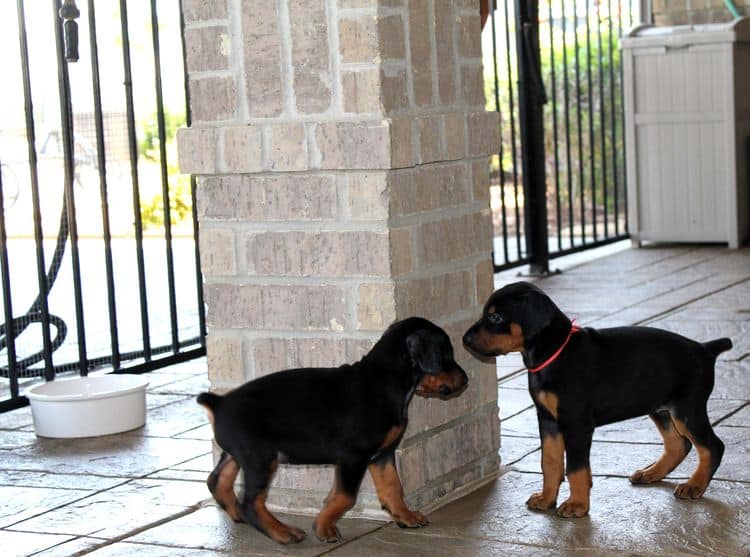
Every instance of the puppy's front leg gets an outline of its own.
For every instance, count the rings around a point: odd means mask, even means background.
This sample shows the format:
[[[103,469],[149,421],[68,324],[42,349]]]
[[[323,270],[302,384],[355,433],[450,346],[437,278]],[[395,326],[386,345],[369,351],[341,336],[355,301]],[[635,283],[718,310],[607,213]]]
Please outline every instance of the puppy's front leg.
[[[379,459],[368,467],[374,482],[379,500],[384,509],[390,513],[399,527],[404,528],[416,528],[430,523],[423,514],[409,509],[403,498],[403,489],[395,465],[395,455],[393,449],[382,455]]]
[[[592,486],[592,478],[589,460],[593,433],[593,427],[580,423],[575,423],[564,429],[563,437],[565,445],[567,476],[570,487],[570,497],[558,507],[557,514],[564,517],[583,517],[589,512],[589,504],[590,490]]]
[[[312,527],[318,540],[331,543],[341,541],[342,537],[335,523],[355,504],[360,484],[365,472],[366,460],[355,459],[350,462],[336,464],[334,483],[322,509],[313,523]]]
[[[537,413],[542,450],[543,487],[541,492],[535,493],[529,498],[526,504],[529,509],[538,510],[546,510],[555,508],[560,485],[564,477],[564,442],[556,421],[547,415],[545,411],[538,409]]]

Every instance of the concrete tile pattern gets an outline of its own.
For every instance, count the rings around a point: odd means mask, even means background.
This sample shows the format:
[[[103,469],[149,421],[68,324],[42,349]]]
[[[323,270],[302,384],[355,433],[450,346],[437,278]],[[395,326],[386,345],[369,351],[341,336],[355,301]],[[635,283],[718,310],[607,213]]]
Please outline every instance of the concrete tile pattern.
[[[502,474],[496,481],[429,515],[432,524],[419,530],[400,530],[392,524],[349,518],[340,523],[345,542],[337,545],[321,544],[310,535],[311,516],[282,516],[283,520],[305,529],[310,537],[295,547],[279,547],[246,525],[235,524],[211,502],[204,481],[213,464],[210,428],[193,398],[208,385],[204,359],[150,374],[147,426],[125,434],[78,440],[43,439],[35,437],[29,408],[0,415],[0,553],[4,556],[183,556],[187,557],[283,555],[402,556],[537,556],[694,555],[749,556],[750,548],[750,248],[734,251],[715,247],[678,246],[625,250],[566,268],[565,260],[555,261],[565,272],[537,281],[579,323],[598,327],[639,324],[662,327],[703,340],[725,335],[732,337],[735,347],[717,362],[716,384],[709,405],[709,415],[726,447],[725,457],[703,500],[679,501],[672,494],[675,485],[691,474],[697,462],[694,452],[662,482],[649,486],[630,486],[627,476],[660,456],[662,441],[648,417],[598,428],[592,450],[593,489],[590,515],[577,521],[525,509],[526,498],[541,487],[540,451],[535,412],[527,392],[527,378],[518,355],[500,358],[497,365],[501,442]],[[496,276],[496,287],[518,279],[514,271]],[[567,496],[567,484],[563,484],[560,500]]]

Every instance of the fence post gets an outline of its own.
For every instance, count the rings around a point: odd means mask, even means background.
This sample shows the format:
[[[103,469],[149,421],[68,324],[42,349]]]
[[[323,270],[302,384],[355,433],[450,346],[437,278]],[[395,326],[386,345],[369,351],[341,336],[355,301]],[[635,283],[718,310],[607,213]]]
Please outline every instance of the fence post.
[[[526,247],[530,266],[530,274],[547,274],[549,259],[547,221],[543,105],[547,102],[541,70],[538,26],[538,0],[516,0],[516,29],[518,64],[519,115],[522,155],[522,167],[524,202]]]

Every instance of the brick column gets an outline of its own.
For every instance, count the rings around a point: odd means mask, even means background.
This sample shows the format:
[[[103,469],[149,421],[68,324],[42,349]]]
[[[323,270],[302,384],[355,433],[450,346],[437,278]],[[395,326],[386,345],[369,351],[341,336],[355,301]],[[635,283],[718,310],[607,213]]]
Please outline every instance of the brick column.
[[[484,112],[478,0],[212,0],[185,0],[186,41],[193,124],[178,135],[181,171],[197,175],[201,254],[209,333],[207,344],[211,387],[220,392],[263,374],[298,366],[333,366],[359,359],[392,321],[412,315],[427,316],[450,333],[458,359],[470,375],[470,389],[451,402],[415,398],[410,407],[410,425],[397,456],[408,502],[418,508],[441,503],[480,485],[497,472],[499,436],[495,366],[480,364],[463,350],[460,339],[492,288],[491,241],[487,158],[500,144],[497,114]],[[319,508],[333,481],[330,467],[282,467],[271,492],[272,503],[294,509]],[[355,513],[381,513],[370,479],[366,477]]]

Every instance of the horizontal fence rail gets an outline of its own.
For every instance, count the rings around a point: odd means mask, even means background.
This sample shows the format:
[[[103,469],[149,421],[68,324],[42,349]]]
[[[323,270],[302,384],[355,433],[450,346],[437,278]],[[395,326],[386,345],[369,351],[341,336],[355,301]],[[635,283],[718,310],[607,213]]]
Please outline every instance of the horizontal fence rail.
[[[140,2],[121,0],[36,1],[17,0],[14,17],[5,17],[0,24],[4,53],[0,66],[6,81],[0,105],[0,285],[2,289],[4,323],[0,327],[0,411],[27,404],[21,389],[37,380],[51,380],[63,374],[84,376],[94,370],[141,373],[205,354],[205,325],[198,256],[194,180],[177,172],[175,130],[189,122],[181,7],[179,0]],[[28,21],[32,9],[34,21],[33,30]]]
[[[546,202],[546,227],[532,220],[529,201],[536,191],[529,190],[530,175],[524,176],[523,163],[530,156],[521,136],[525,125],[520,108],[524,106],[524,79],[536,79],[535,72],[523,73],[523,54],[519,49],[519,8],[529,3],[525,0],[499,2],[491,0],[489,20],[483,33],[485,75],[488,109],[499,112],[501,119],[501,148],[491,160],[491,204],[495,233],[494,254],[496,271],[529,263],[545,270],[549,259],[628,238],[625,174],[620,36],[638,21],[639,4],[628,0],[573,1],[545,0],[534,2],[538,11],[536,34],[538,48],[525,61],[538,66],[546,102],[540,110],[543,119],[544,173],[546,178],[540,187]],[[533,242],[542,242],[546,249],[541,262],[534,261]],[[530,145],[538,138],[532,135]]]

